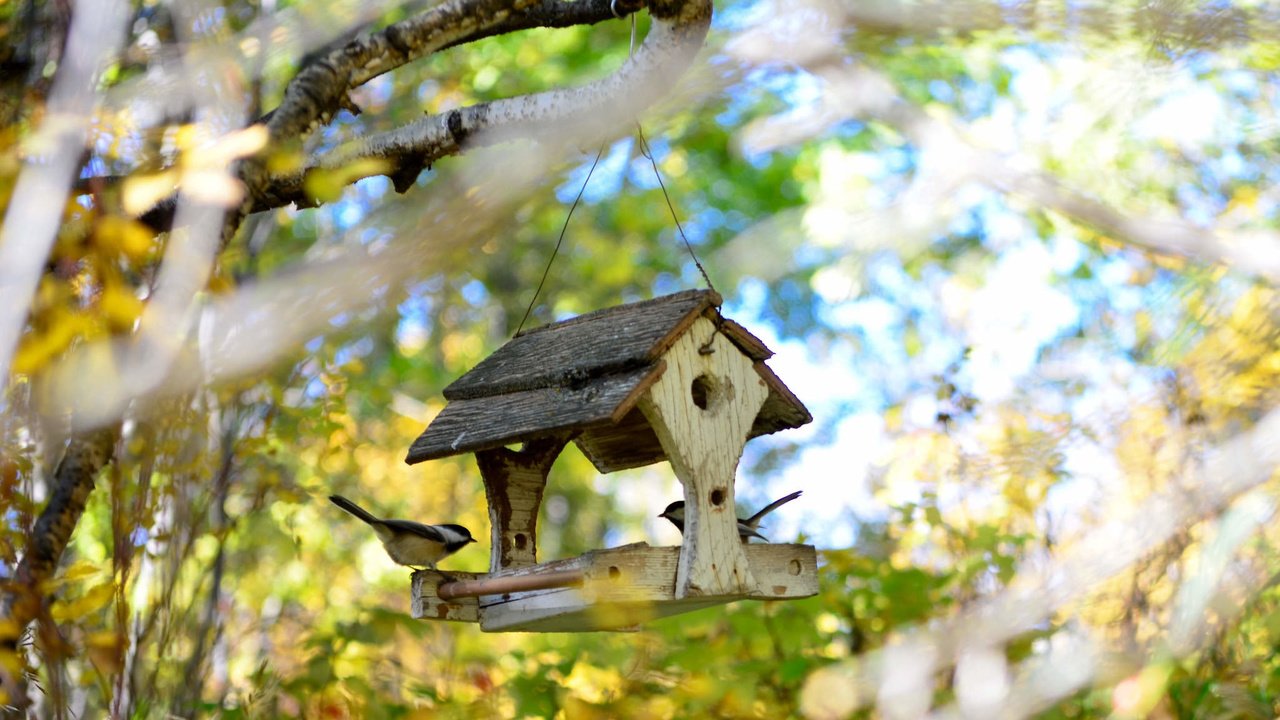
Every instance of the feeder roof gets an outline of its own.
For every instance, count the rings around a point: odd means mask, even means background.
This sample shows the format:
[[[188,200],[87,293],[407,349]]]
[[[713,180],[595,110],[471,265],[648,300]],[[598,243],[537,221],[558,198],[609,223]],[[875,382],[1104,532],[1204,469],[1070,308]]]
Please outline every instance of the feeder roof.
[[[763,362],[773,353],[742,326],[719,315],[721,297],[712,290],[689,291],[605,309],[530,330],[518,335],[444,390],[447,405],[410,448],[406,461],[411,464],[462,453],[475,452],[556,435],[576,433],[575,441],[601,472],[641,466],[666,459],[656,437],[636,405],[643,392],[661,376],[666,366],[661,357],[700,316],[706,316],[746,356],[769,387],[769,395],[750,430],[752,437],[802,425],[812,420],[806,408]]]

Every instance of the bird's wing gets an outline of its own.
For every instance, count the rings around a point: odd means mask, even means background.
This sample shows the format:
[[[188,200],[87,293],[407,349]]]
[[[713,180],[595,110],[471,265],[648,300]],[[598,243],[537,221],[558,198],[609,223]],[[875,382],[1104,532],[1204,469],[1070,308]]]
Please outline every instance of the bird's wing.
[[[444,543],[448,541],[437,527],[407,520],[391,519],[376,521],[380,524],[396,532],[410,533],[437,542]]]
[[[765,516],[779,507],[799,497],[803,491],[796,491],[772,502],[748,519],[742,522],[754,529]]]

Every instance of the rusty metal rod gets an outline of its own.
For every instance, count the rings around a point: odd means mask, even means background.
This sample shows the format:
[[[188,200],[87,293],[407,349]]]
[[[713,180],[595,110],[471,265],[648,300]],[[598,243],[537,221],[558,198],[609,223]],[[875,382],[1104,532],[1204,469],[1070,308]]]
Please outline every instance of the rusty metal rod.
[[[524,575],[492,577],[446,582],[437,587],[437,596],[443,600],[534,590],[582,585],[584,577],[583,571],[573,569]]]

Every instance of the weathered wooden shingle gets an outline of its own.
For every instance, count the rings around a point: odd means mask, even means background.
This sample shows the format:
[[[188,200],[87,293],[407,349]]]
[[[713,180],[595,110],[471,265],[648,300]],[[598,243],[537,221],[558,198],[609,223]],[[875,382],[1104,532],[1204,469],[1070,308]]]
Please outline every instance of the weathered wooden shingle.
[[[605,309],[530,330],[514,338],[444,390],[446,400],[470,399],[539,388],[570,387],[600,376],[651,365],[681,332],[702,312],[720,304],[721,298],[713,291],[700,290],[682,292],[645,301]]]
[[[451,455],[475,452],[553,435],[573,434],[576,444],[601,472],[641,466],[666,459],[657,437],[635,405],[639,396],[663,374],[662,355],[704,314],[731,343],[753,361],[756,370],[769,388],[769,396],[750,430],[751,437],[797,427],[812,420],[806,408],[764,363],[773,353],[744,327],[719,315],[720,296],[713,291],[696,290],[610,308],[531,330],[513,339],[445,389],[446,406],[412,446],[406,459],[410,464]]]
[[[411,464],[437,458],[489,449],[549,435],[580,430],[598,424],[615,425],[635,403],[636,394],[663,372],[659,361],[647,367],[605,376],[578,387],[555,387],[524,390],[486,397],[451,401],[411,446],[406,461]]]

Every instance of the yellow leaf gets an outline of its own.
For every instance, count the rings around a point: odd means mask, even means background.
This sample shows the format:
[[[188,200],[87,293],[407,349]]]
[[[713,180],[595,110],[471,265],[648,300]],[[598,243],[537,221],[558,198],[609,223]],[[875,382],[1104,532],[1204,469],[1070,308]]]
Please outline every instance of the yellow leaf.
[[[256,124],[244,129],[230,133],[220,138],[209,147],[193,151],[183,160],[186,164],[207,168],[223,168],[234,160],[255,154],[266,146],[269,136],[266,125]]]
[[[234,278],[228,276],[222,272],[219,272],[209,279],[208,289],[213,293],[225,293],[236,288]]]
[[[120,634],[114,631],[97,631],[88,635],[85,640],[86,646],[97,648],[115,648],[119,646],[123,639]]]
[[[101,311],[106,317],[113,328],[123,330],[132,328],[135,321],[141,315],[144,305],[134,294],[131,290],[118,284],[111,284],[104,289],[100,302]]]
[[[201,169],[184,172],[182,180],[182,192],[194,199],[204,203],[230,208],[236,205],[244,198],[244,186],[224,169]]]
[[[285,175],[300,172],[304,166],[305,157],[302,153],[291,150],[275,150],[268,156],[266,165],[269,172],[274,175]]]
[[[132,216],[138,216],[155,206],[159,202],[176,191],[178,176],[176,170],[170,169],[158,173],[136,174],[129,177],[124,181],[122,196],[122,205],[126,213]]]
[[[1151,253],[1151,257],[1155,264],[1162,268],[1174,271],[1182,271],[1188,264],[1186,258],[1177,255],[1158,253]]]
[[[82,314],[56,311],[46,331],[32,333],[24,337],[15,355],[12,367],[13,372],[23,374],[31,374],[43,368],[49,360],[67,348],[71,342],[93,327],[92,322]]]
[[[85,648],[90,660],[101,674],[109,676],[119,673],[123,668],[123,652],[126,642],[125,638],[119,633],[111,631],[100,631],[90,634],[86,639]]]
[[[23,669],[23,663],[22,659],[18,654],[11,650],[5,649],[0,649],[0,666],[11,675],[15,676],[21,673]]]
[[[75,563],[66,570],[61,576],[61,580],[65,582],[70,581],[81,580],[100,573],[103,569],[96,564],[86,560],[82,560]]]
[[[110,603],[115,594],[115,585],[113,581],[109,580],[91,588],[82,595],[74,600],[65,602],[57,601],[52,605],[51,614],[56,621],[61,622],[83,618],[101,609]]]
[[[1237,209],[1248,210],[1255,210],[1261,197],[1261,192],[1257,186],[1239,186],[1232,194],[1227,208],[1227,212]]]
[[[332,202],[340,197],[344,184],[336,173],[321,169],[317,169],[307,174],[304,180],[304,190],[308,197],[318,202]]]
[[[193,148],[203,142],[207,137],[207,130],[205,126],[199,124],[190,123],[182,125],[178,128],[174,136],[174,142],[178,149],[185,151]]]
[[[144,260],[153,248],[154,233],[145,225],[133,219],[119,216],[105,216],[97,223],[94,236],[96,244],[101,248],[122,254],[134,260]]]
[[[575,665],[569,676],[560,683],[575,696],[583,701],[594,704],[604,703],[612,697],[616,697],[622,686],[622,677],[615,668],[599,668],[580,660]]]
[[[391,166],[384,160],[373,158],[364,158],[336,168],[318,168],[308,172],[304,180],[304,189],[308,196],[320,202],[331,202],[337,200],[346,186],[360,179],[387,173]]]

